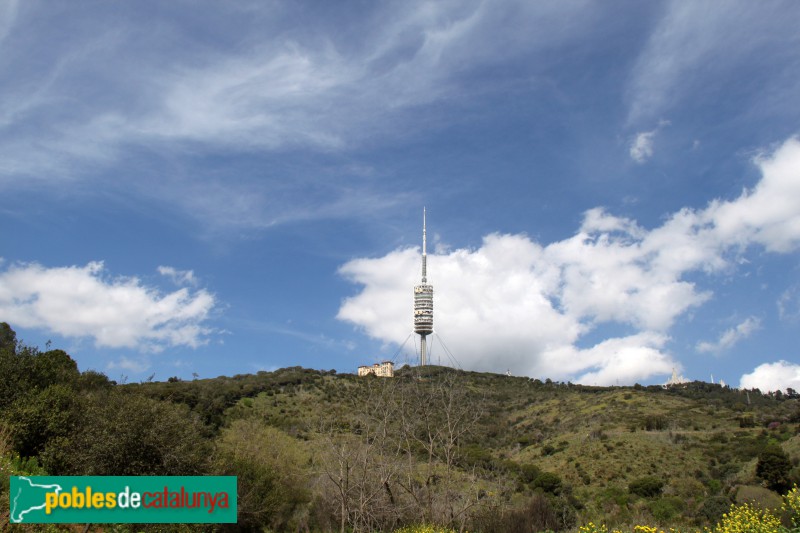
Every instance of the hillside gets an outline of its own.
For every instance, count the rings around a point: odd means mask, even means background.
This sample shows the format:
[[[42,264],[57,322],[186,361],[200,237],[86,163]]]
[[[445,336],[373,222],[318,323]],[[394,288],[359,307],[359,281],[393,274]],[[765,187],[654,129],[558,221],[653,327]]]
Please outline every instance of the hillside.
[[[0,462],[5,477],[0,485],[0,505],[7,510],[8,474],[97,475],[162,475],[228,474],[239,476],[239,529],[388,531],[410,523],[431,522],[472,531],[496,532],[570,530],[590,521],[615,526],[646,523],[668,526],[701,526],[714,523],[732,502],[749,500],[773,507],[781,501],[778,494],[800,478],[800,399],[695,382],[678,388],[644,387],[591,387],[437,367],[402,368],[390,379],[295,368],[202,380],[116,384],[97,372],[79,372],[73,360],[62,350],[41,351],[15,342],[12,335],[0,349]]]
[[[150,397],[188,403],[208,420],[229,424],[238,420],[256,420],[297,439],[310,449],[329,437],[325,429],[335,425],[341,432],[369,439],[368,421],[377,425],[372,409],[397,409],[412,396],[432,394],[431,410],[444,406],[443,400],[461,402],[454,412],[471,422],[454,446],[453,470],[466,477],[453,484],[461,490],[478,487],[497,496],[489,506],[504,512],[523,507],[537,491],[546,493],[554,505],[571,517],[564,526],[592,520],[621,525],[638,518],[665,524],[705,524],[715,521],[736,497],[775,503],[776,498],[755,475],[756,457],[771,446],[782,446],[793,462],[792,478],[798,479],[800,403],[797,398],[766,396],[756,391],[740,391],[700,382],[666,390],[660,387],[590,387],[485,373],[467,372],[432,366],[424,369],[402,368],[394,379],[365,378],[294,368],[255,375],[180,383],[157,383],[126,386]],[[645,498],[629,492],[631,482],[653,477],[665,483],[655,498]],[[208,398],[225,398],[226,410],[210,413]],[[402,421],[388,420],[386,426],[399,434],[403,432]],[[438,389],[443,383],[449,389],[444,398]],[[544,473],[556,474],[547,485]]]

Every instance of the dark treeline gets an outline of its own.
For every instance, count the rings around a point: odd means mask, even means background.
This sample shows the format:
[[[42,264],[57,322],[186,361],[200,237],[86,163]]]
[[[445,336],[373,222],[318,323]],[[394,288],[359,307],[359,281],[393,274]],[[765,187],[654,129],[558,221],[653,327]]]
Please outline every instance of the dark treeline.
[[[592,387],[436,367],[400,369],[394,379],[364,378],[296,367],[233,377],[120,384],[95,371],[79,371],[74,360],[62,350],[40,350],[19,342],[9,325],[0,323],[0,467],[10,471],[0,478],[0,529],[8,522],[8,474],[59,475],[237,475],[239,480],[239,524],[217,530],[334,531],[391,531],[409,524],[427,523],[478,532],[564,531],[591,520],[620,526],[644,519],[664,525],[712,525],[733,502],[752,501],[771,507],[800,477],[800,402],[794,392],[768,395],[697,382],[678,387]]]

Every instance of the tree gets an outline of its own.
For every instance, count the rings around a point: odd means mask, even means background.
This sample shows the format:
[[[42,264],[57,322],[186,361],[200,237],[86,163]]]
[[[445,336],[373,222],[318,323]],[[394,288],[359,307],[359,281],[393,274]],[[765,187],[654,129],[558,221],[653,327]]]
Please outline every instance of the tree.
[[[462,529],[468,517],[468,511],[479,502],[473,493],[476,477],[459,471],[456,466],[462,461],[462,445],[483,415],[482,400],[470,395],[459,375],[453,372],[444,372],[424,379],[412,380],[401,396],[403,403],[399,411],[404,455],[409,458],[419,454],[422,461],[421,468],[413,467],[409,459],[409,467],[399,483],[404,490],[414,498],[419,514],[418,521],[446,524]],[[421,472],[424,476],[422,480],[417,477]]]
[[[778,446],[769,446],[759,455],[756,467],[756,473],[757,477],[763,480],[766,487],[778,493],[783,494],[787,492],[791,486],[789,478],[789,473],[792,467],[791,461],[783,449]]]
[[[322,499],[334,500],[327,504],[337,516],[340,533],[350,528],[356,531],[367,531],[393,529],[414,505],[400,487],[400,476],[406,466],[401,456],[404,439],[397,425],[404,400],[403,386],[396,380],[377,379],[364,381],[364,397],[354,397],[349,414],[346,418],[328,417],[320,421],[320,432],[323,437],[319,458],[319,468],[322,474],[320,482],[324,492]]]
[[[319,458],[321,499],[336,516],[340,531],[351,529],[357,531],[391,530],[404,523],[429,523],[446,524],[461,529],[467,522],[469,512],[480,500],[476,473],[464,472],[458,467],[466,462],[461,449],[482,413],[481,404],[470,394],[454,372],[433,372],[417,379],[361,380],[360,394],[353,393],[351,410],[343,416],[328,416],[321,423],[324,439]]]
[[[16,332],[10,327],[8,323],[4,322],[0,322],[0,351],[7,350],[14,354],[17,342],[16,339]]]
[[[32,385],[40,388],[44,388],[52,384],[67,384],[72,385],[80,376],[76,361],[71,358],[67,353],[62,350],[50,350],[42,353],[38,353],[33,359],[32,378]]]
[[[43,451],[51,440],[69,435],[74,429],[80,417],[80,399],[72,388],[56,383],[41,390],[36,388],[30,390],[25,394],[21,394],[9,409],[7,416],[11,426],[15,448],[23,457],[29,457],[37,455]]]
[[[0,411],[18,399],[21,395],[36,389],[43,390],[52,385],[61,384],[72,387],[80,376],[76,362],[65,352],[61,350],[52,350],[45,352],[40,352],[37,348],[15,343],[13,351],[7,343],[5,348],[0,350]],[[13,337],[14,331],[2,333],[2,324],[0,324],[0,336]]]
[[[208,447],[208,431],[196,415],[185,406],[155,400],[111,389],[87,396],[83,407],[79,425],[63,440],[50,443],[41,456],[50,473],[57,475],[197,475],[205,472],[210,451]]]
[[[310,500],[306,485],[308,474],[306,466],[311,458],[299,441],[276,428],[266,426],[259,420],[252,418],[235,421],[223,431],[217,441],[214,463],[216,471],[238,477],[238,528],[251,528],[259,531],[266,525],[272,530],[298,529],[291,526],[291,521],[298,510]]]

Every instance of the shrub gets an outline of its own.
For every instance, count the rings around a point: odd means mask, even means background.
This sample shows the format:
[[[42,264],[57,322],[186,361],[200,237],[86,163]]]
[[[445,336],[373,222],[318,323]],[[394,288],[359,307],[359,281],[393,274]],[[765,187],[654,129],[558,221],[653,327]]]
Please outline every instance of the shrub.
[[[619,487],[614,486],[610,486],[601,491],[598,498],[599,502],[603,503],[612,502],[620,507],[627,507],[630,498],[629,494]]]
[[[795,485],[792,490],[787,493],[784,497],[784,502],[781,509],[788,515],[791,520],[794,527],[800,529],[800,491],[796,485]]]
[[[579,533],[608,533],[607,527],[603,524],[597,525],[590,521],[588,524],[579,527]]]
[[[667,429],[668,424],[667,420],[664,416],[660,415],[650,415],[645,418],[644,428],[648,431],[661,431]]]
[[[480,522],[473,522],[474,529],[485,533],[527,533],[537,531],[556,531],[562,529],[559,515],[551,504],[550,498],[537,492],[529,501],[525,507],[514,509],[509,512],[501,514],[496,512],[482,516]]]
[[[532,484],[543,472],[536,466],[532,464],[522,464],[519,468],[520,480],[526,484]]]
[[[786,530],[782,527],[779,519],[769,511],[755,508],[747,504],[741,505],[732,505],[728,513],[724,514],[713,530],[704,527],[703,533],[786,533]],[[603,524],[597,525],[589,521],[588,525],[580,526],[578,533],[609,533],[608,528]],[[652,526],[642,525],[635,525],[632,533],[664,533],[664,531]],[[669,528],[670,533],[680,533],[680,529]],[[619,530],[615,529],[610,533],[623,533]]]
[[[491,468],[493,457],[487,449],[477,444],[470,444],[463,447],[460,459],[462,466],[470,467],[475,466],[483,468]]]
[[[718,523],[715,529],[716,533],[775,533],[779,531],[781,527],[780,520],[767,510],[762,510],[748,504],[733,505],[728,513],[723,515],[721,522]]]
[[[649,476],[634,480],[629,485],[629,493],[648,498],[654,497],[660,495],[665,481],[655,477]]]
[[[742,415],[738,417],[739,427],[742,428],[752,428],[756,426],[755,419],[750,413],[746,415]]]
[[[682,498],[674,497],[669,497],[656,500],[650,503],[649,508],[653,516],[658,522],[663,523],[670,521],[684,511],[685,507],[685,503]]]
[[[544,472],[535,479],[533,484],[535,488],[540,488],[545,492],[556,494],[560,491],[562,480],[557,474],[549,472]]]
[[[705,501],[699,511],[699,516],[709,523],[718,523],[729,508],[730,510],[731,502],[729,498],[722,496],[712,496]]]
[[[782,503],[782,498],[774,492],[762,486],[748,485],[742,485],[737,488],[734,500],[736,504],[749,504],[757,508],[769,510],[774,513],[779,509]]]

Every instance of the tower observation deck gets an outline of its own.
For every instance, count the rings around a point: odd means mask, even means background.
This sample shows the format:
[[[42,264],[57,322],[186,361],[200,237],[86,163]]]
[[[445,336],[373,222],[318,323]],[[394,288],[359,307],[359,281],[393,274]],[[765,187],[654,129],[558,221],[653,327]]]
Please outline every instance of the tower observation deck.
[[[427,363],[427,357],[426,336],[433,332],[433,287],[427,283],[426,225],[426,214],[424,208],[423,213],[423,234],[422,257],[422,271],[421,284],[414,286],[414,332],[420,336],[420,366],[425,366]]]

